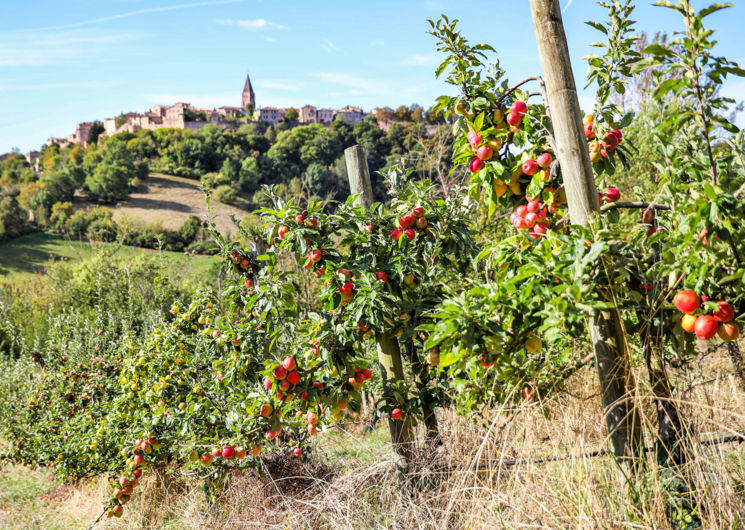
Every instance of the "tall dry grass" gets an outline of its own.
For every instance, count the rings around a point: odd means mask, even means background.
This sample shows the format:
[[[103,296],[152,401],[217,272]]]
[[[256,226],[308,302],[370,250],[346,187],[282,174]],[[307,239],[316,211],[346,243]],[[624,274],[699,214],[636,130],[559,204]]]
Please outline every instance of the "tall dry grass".
[[[652,453],[630,488],[621,469],[610,456],[585,457],[581,455],[608,446],[595,373],[590,370],[576,375],[565,390],[538,402],[513,409],[494,409],[479,417],[463,418],[450,411],[438,411],[443,444],[432,450],[421,449],[405,482],[397,476],[388,445],[363,436],[359,430],[333,436],[321,435],[312,457],[304,462],[286,455],[269,456],[264,475],[252,471],[233,478],[217,503],[208,504],[200,483],[166,469],[145,476],[122,518],[100,522],[104,528],[275,528],[372,529],[377,528],[424,529],[537,528],[677,528],[670,518],[671,506],[693,499],[702,528],[737,528],[745,523],[745,444],[691,445],[689,464],[677,474],[656,464]],[[745,429],[745,393],[731,373],[731,363],[722,351],[695,365],[695,370],[675,376],[676,398],[694,439],[703,440]],[[655,411],[643,369],[636,372],[647,447],[654,443]],[[90,513],[90,498],[105,496],[102,485],[84,495],[71,496]],[[521,461],[549,455],[568,455],[573,458],[545,463]],[[348,455],[341,465],[336,457],[340,454]]]

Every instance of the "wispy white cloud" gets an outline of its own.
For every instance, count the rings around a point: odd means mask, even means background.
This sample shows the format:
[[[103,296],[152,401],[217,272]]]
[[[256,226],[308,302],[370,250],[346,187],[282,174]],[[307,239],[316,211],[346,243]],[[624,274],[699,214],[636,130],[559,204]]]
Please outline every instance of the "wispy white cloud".
[[[562,11],[564,14],[572,4],[573,2],[573,0],[568,0],[568,1]]]
[[[59,90],[71,88],[80,89],[93,89],[108,88],[120,85],[122,83],[115,81],[92,81],[88,82],[83,81],[79,82],[61,82],[49,83],[27,84],[0,84],[0,92],[26,91],[33,90]]]
[[[440,59],[437,55],[431,54],[414,54],[406,57],[400,62],[401,65],[408,66],[426,66],[428,67],[435,66],[440,63]]]
[[[236,26],[251,29],[264,29],[287,30],[286,26],[268,21],[261,18],[259,19],[251,20],[247,19],[241,20],[223,19],[219,19],[215,21],[218,25]]]
[[[102,56],[108,45],[138,38],[136,34],[84,35],[72,34],[68,32],[49,33],[49,32],[15,33],[0,34],[0,66],[34,66],[45,65],[75,61],[96,59]]]
[[[265,39],[264,40],[271,43],[276,43],[277,41],[277,39],[273,37],[267,36],[263,38]]]
[[[321,48],[328,53],[344,53],[344,51],[335,45],[333,42],[329,41],[325,41],[324,43],[321,43]]]
[[[259,81],[254,83],[257,88],[273,90],[292,91],[297,91],[302,87],[297,83],[282,82],[270,81]]]
[[[331,72],[316,72],[309,75],[329,84],[344,87],[345,91],[328,91],[331,96],[368,96],[383,97],[392,100],[400,100],[401,96],[412,97],[425,91],[423,87],[395,80],[375,79],[365,77],[355,73]]]
[[[245,0],[211,0],[206,1],[187,3],[158,7],[141,9],[94,19],[56,26],[52,26],[32,29],[32,31],[41,29],[45,30],[60,29],[71,29],[116,20],[133,17],[139,15],[156,13],[176,10],[237,3],[243,3]]]

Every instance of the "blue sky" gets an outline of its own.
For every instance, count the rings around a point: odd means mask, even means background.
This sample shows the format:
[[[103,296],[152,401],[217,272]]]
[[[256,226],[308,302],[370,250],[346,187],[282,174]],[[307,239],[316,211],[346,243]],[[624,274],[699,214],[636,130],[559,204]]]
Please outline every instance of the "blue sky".
[[[514,81],[541,72],[527,0],[468,1],[464,0],[353,1],[331,0],[320,2],[289,0],[65,0],[3,0],[0,27],[0,154],[18,146],[24,151],[38,147],[50,136],[65,136],[74,131],[75,123],[114,116],[123,111],[143,111],[154,105],[187,101],[199,106],[238,105],[246,72],[250,72],[259,106],[300,106],[306,103],[334,107],[351,104],[369,108],[416,103],[428,107],[438,95],[454,92],[433,76],[438,59],[433,38],[426,34],[428,18],[437,18],[441,12],[461,20],[463,33],[470,41],[491,43]],[[590,0],[561,0],[575,72],[581,88],[586,69],[581,57],[592,50],[587,45],[600,36],[583,21],[604,18],[605,11]],[[745,64],[742,24],[745,19],[745,1],[738,0],[735,7],[711,16],[708,25],[717,29],[718,53]],[[677,30],[681,22],[673,12],[639,0],[636,16],[638,30]],[[732,82],[726,88],[727,95],[745,100],[745,82]],[[586,91],[581,97],[586,104],[593,95]]]

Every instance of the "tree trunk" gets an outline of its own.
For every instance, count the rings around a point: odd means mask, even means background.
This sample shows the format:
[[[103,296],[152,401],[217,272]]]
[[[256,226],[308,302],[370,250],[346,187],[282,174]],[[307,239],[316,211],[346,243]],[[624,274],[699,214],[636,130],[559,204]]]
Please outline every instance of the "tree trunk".
[[[557,159],[560,165],[572,224],[587,225],[593,213],[599,211],[599,202],[582,123],[580,109],[558,0],[529,0],[545,79],[547,103],[553,128]],[[639,454],[642,444],[641,421],[632,398],[635,384],[630,371],[626,341],[619,313],[615,308],[590,314],[589,328],[595,352],[607,426],[615,455],[625,464],[631,463]]]

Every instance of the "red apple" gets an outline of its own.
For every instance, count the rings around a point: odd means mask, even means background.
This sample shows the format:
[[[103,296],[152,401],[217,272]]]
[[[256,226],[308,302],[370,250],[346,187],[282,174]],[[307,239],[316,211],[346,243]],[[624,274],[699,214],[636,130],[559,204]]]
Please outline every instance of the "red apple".
[[[483,160],[477,157],[474,157],[469,163],[469,169],[472,173],[476,173],[477,172],[482,168],[483,168],[484,164]]]
[[[740,335],[740,329],[737,323],[731,322],[726,322],[719,325],[718,336],[725,342],[732,342],[738,339]]]
[[[619,190],[615,188],[608,188],[603,195],[606,201],[611,202],[615,202],[619,200],[621,195]]]
[[[525,115],[527,112],[527,105],[525,102],[521,101],[515,101],[513,104],[511,109],[513,113],[521,117]]]
[[[673,301],[674,306],[681,312],[689,314],[695,312],[700,306],[700,300],[698,295],[694,291],[688,290],[678,291],[674,296]]]
[[[545,152],[538,156],[536,160],[538,164],[541,168],[547,168],[551,163],[553,159],[552,158],[551,154]]]
[[[478,148],[476,152],[476,156],[481,160],[486,161],[492,158],[493,152],[491,148],[487,145],[483,145]]]
[[[413,208],[412,212],[414,216],[418,218],[423,216],[425,212],[424,208],[420,206],[417,206]]]
[[[387,280],[387,274],[383,271],[379,271],[375,273],[376,279],[378,281],[384,284]]]
[[[222,453],[221,454],[223,458],[233,458],[235,455],[235,451],[233,447],[228,445],[222,449]]]
[[[265,433],[265,439],[269,440],[273,440],[276,436],[277,433],[272,429],[268,429]]]
[[[529,159],[524,162],[523,163],[521,168],[523,173],[529,176],[535,175],[539,169],[538,164],[535,159]]]
[[[401,229],[397,228],[392,231],[391,230],[391,235],[392,239],[397,240],[402,236],[403,232]]]
[[[416,219],[413,214],[407,213],[399,219],[399,228],[404,230],[410,227],[415,223]]]
[[[734,317],[734,309],[730,303],[726,301],[720,301],[716,303],[719,307],[719,309],[713,312],[713,317],[719,322],[730,322]]]
[[[428,223],[427,219],[423,217],[417,219],[416,223],[416,227],[419,229],[423,229],[427,227]]]
[[[614,149],[619,145],[620,139],[612,132],[608,132],[605,136],[603,146],[608,149]]]
[[[302,449],[298,447],[297,447],[293,449],[293,453],[296,457],[300,457],[302,454]]]
[[[286,370],[281,366],[275,368],[272,374],[276,380],[281,380],[285,378],[287,374]]]
[[[522,115],[518,114],[513,111],[508,115],[506,120],[508,124],[512,127],[512,132],[517,132],[518,128],[522,121]]]
[[[289,227],[283,225],[281,226],[280,226],[278,230],[278,234],[280,239],[284,239],[285,235],[290,231]]]
[[[289,371],[295,370],[297,366],[295,360],[292,356],[287,356],[283,359],[282,363],[282,367],[286,370]]]
[[[472,148],[474,148],[474,149],[481,143],[482,139],[478,133],[474,131],[469,131],[467,134],[467,139]]]
[[[399,408],[394,408],[391,413],[391,417],[395,420],[401,420],[403,416],[402,410]]]
[[[290,371],[287,376],[287,380],[290,384],[295,385],[297,385],[300,381],[300,377],[298,372],[296,371]]]
[[[273,388],[273,383],[270,377],[268,376],[266,376],[264,380],[264,385],[266,389],[271,390],[272,386]]]
[[[404,233],[407,239],[410,241],[414,239],[416,234],[415,231],[409,228],[404,231]]]
[[[340,294],[344,295],[348,295],[352,294],[354,287],[353,283],[348,281],[339,289]]]
[[[310,251],[309,258],[311,263],[315,263],[321,260],[323,254],[321,250],[317,249]]]
[[[651,224],[654,222],[655,216],[655,212],[654,210],[649,208],[645,208],[642,212],[642,222],[645,224]]]
[[[697,318],[694,328],[695,335],[701,340],[707,340],[712,338],[717,333],[719,325],[717,321],[711,315],[699,315]]]

